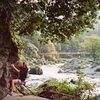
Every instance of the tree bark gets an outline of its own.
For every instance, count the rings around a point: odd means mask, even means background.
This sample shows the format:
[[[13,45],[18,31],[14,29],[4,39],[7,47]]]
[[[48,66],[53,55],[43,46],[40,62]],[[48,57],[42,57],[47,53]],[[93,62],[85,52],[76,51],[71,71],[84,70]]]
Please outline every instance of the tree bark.
[[[18,49],[15,43],[13,42],[9,27],[10,25],[10,13],[8,9],[4,7],[5,8],[1,7],[3,8],[0,8],[0,100],[1,100],[8,94],[10,85],[9,81],[10,79],[10,73],[8,65],[9,67],[9,63],[13,63],[19,59],[18,56]]]

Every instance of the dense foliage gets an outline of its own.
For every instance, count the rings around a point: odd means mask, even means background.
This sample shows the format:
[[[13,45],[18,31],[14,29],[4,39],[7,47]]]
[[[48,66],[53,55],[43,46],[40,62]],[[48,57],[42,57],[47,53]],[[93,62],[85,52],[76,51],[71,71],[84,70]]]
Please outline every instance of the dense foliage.
[[[39,1],[29,0],[2,0],[0,1],[1,7],[1,8],[6,10],[11,16],[12,17],[8,20],[11,20],[10,27],[12,31],[12,33],[14,33],[16,32],[21,35],[21,34],[25,34],[30,33],[33,31],[40,31],[43,38],[44,36],[46,41],[47,40],[49,39],[55,41],[64,41],[67,36],[68,38],[75,34],[78,34],[78,32],[83,31],[88,27],[92,27],[93,22],[95,22],[95,18],[97,14],[96,10],[97,11],[99,7],[99,0],[78,0],[47,0],[49,1],[43,0]]]
[[[35,35],[22,36],[14,35],[14,38],[13,39],[15,40],[17,45],[19,49],[19,56],[22,61],[26,61],[31,64],[33,63],[37,63],[39,64],[43,62],[42,60],[43,60],[42,58],[44,57],[44,60],[51,61],[57,61],[57,60],[59,57],[56,50],[54,43],[53,43],[50,41],[49,40],[47,44],[40,44],[39,39],[41,38],[39,34],[37,33],[33,34]],[[52,53],[56,53],[57,54],[52,54]],[[43,54],[46,53],[48,54]]]

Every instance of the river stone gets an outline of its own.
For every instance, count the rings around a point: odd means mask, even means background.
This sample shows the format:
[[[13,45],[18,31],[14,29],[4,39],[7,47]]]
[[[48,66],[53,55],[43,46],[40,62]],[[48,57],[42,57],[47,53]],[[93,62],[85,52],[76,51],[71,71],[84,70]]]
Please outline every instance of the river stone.
[[[69,69],[74,70],[78,68],[82,68],[81,69],[87,66],[87,62],[86,61],[75,58],[71,59],[68,59],[65,63],[65,64],[61,66],[58,72],[59,73],[64,73],[68,72]]]
[[[37,66],[33,68],[30,68],[29,73],[30,74],[35,74],[39,75],[43,74],[43,72],[41,68]]]
[[[95,95],[94,100],[100,100],[100,95],[96,96]]]

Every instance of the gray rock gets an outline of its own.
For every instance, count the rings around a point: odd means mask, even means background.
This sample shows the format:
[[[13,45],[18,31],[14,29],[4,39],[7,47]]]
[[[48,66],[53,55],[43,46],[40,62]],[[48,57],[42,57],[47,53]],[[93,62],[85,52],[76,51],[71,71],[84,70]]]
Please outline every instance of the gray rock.
[[[43,74],[43,72],[41,68],[37,66],[33,68],[30,68],[29,73],[30,74],[35,74],[39,75]]]
[[[17,95],[13,96],[8,96],[3,99],[4,100],[50,100],[48,99],[39,97],[30,95],[28,96],[20,96]]]

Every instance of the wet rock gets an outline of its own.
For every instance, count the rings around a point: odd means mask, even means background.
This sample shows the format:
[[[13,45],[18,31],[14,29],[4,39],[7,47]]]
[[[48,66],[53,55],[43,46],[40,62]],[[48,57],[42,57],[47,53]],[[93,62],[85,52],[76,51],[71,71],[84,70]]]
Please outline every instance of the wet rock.
[[[66,63],[62,66],[61,66],[59,71],[57,72],[60,73],[65,73],[69,71],[71,71],[68,69],[72,69],[70,70],[72,71],[80,68],[81,69],[86,68],[84,67],[88,67],[86,66],[90,64],[86,64],[88,63],[84,60],[82,60],[74,58],[75,59],[70,59],[66,61]]]
[[[77,83],[76,82],[76,81],[72,79],[69,81],[73,84]]]
[[[94,96],[94,100],[100,100],[100,95],[95,97]]]
[[[95,63],[91,64],[91,68],[95,68],[97,65],[98,64]]]
[[[50,92],[53,91],[57,91],[57,87],[55,86],[49,86],[45,85],[47,86],[42,86],[43,90],[42,92],[38,94],[38,96],[50,99],[51,100],[51,99],[54,100],[54,93]],[[57,97],[56,100],[58,100]]]
[[[63,70],[60,69],[58,72],[59,73],[64,73]]]
[[[96,68],[95,72],[100,72],[100,67],[98,68]]]
[[[37,66],[33,68],[30,68],[29,73],[30,74],[35,74],[39,75],[43,74],[43,72],[41,68]]]

